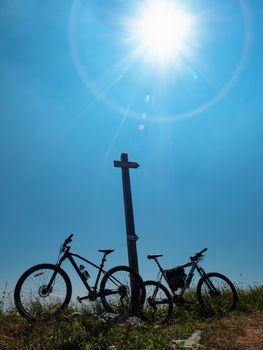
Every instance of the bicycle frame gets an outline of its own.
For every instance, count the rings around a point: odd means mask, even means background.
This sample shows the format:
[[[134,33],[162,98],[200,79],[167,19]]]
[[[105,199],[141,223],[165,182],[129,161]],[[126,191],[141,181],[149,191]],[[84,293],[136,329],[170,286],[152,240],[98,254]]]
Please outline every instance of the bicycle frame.
[[[98,284],[102,273],[106,275],[106,271],[103,268],[106,261],[107,260],[104,253],[100,266],[99,266],[95,264],[83,257],[77,254],[70,251],[70,247],[66,247],[64,254],[62,256],[59,260],[57,264],[56,263],[57,269],[53,274],[46,288],[47,291],[49,291],[56,276],[57,272],[57,271],[62,264],[67,258],[71,263],[81,280],[88,291],[93,297],[91,297],[91,299],[95,298],[95,299],[100,296],[100,294],[97,290]],[[94,287],[92,288],[87,281],[87,280],[82,274],[76,262],[73,257],[75,257],[81,260],[98,269],[99,270],[96,279]],[[83,299],[90,298],[88,297],[82,297],[84,298],[79,298],[79,301]]]
[[[195,271],[196,270],[197,270],[201,277],[205,278],[207,281],[206,276],[206,274],[203,268],[202,268],[198,265],[198,261],[193,260],[181,266],[183,268],[191,267],[191,268],[184,282],[184,285],[179,294],[177,294],[169,287],[169,289],[172,293],[173,295],[179,297],[177,298],[182,298],[185,292],[189,287],[192,281]],[[169,286],[168,280],[167,280],[166,276],[165,271],[161,266],[158,260],[156,258],[154,259],[159,268],[160,272],[160,276],[157,283],[161,283],[163,277]],[[213,285],[212,288],[214,288]]]
[[[200,276],[205,278],[206,274],[204,270],[198,265],[198,261],[192,261],[181,266],[184,268],[186,268],[191,266],[191,268],[187,276],[183,287],[178,295],[179,297],[183,297],[184,294],[186,290],[187,289],[189,288],[193,278],[195,271],[196,270],[197,270]],[[174,290],[173,293],[174,294],[175,294]]]

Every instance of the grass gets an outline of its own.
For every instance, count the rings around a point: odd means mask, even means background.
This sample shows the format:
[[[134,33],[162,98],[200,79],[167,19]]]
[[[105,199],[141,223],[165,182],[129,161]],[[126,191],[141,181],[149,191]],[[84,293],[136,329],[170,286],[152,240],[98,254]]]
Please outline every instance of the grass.
[[[173,349],[173,339],[186,339],[196,330],[202,330],[201,344],[203,349],[234,350],[263,350],[263,286],[239,291],[239,304],[237,310],[221,318],[206,318],[200,311],[198,305],[187,305],[174,308],[174,316],[170,325],[150,325],[133,318],[121,323],[106,323],[92,317],[87,310],[83,315],[70,316],[74,308],[55,319],[45,322],[29,322],[20,317],[13,308],[5,312],[0,310],[0,350],[146,350]],[[180,350],[186,349],[182,344]]]

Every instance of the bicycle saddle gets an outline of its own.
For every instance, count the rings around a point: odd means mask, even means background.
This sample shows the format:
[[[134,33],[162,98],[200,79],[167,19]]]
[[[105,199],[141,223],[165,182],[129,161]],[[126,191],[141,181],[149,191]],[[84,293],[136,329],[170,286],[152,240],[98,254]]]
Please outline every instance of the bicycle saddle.
[[[109,249],[107,250],[98,250],[98,251],[106,254],[106,255],[111,253],[115,251],[113,249]]]
[[[162,254],[151,254],[153,255],[148,255],[147,258],[149,259],[153,259],[158,257],[162,257],[164,255]]]

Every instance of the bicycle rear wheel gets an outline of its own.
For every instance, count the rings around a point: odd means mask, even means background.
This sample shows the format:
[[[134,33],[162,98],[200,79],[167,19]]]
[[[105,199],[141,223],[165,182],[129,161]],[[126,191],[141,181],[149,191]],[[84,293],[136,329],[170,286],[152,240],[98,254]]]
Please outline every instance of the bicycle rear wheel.
[[[140,311],[140,315],[141,319],[150,323],[160,324],[167,323],[172,318],[173,310],[173,303],[171,295],[166,287],[158,282],[154,281],[146,281],[144,283],[146,292],[145,301],[143,307]]]
[[[45,320],[57,314],[68,306],[71,297],[72,289],[70,280],[67,274],[61,269],[52,264],[39,264],[29,269],[19,278],[14,291],[14,298],[15,304],[19,312],[23,317],[34,320]],[[56,270],[55,277],[50,289],[46,290],[50,280]]]
[[[134,271],[134,270],[127,266],[116,266],[108,271],[104,276],[101,282],[100,289],[101,300],[104,307],[107,312],[119,314],[137,314],[139,308],[143,305],[145,296],[145,290],[143,281],[139,274]]]
[[[201,278],[198,283],[197,288],[197,296],[198,300],[204,311],[210,314],[223,314],[234,309],[236,306],[238,298],[236,290],[232,282],[228,278],[223,275],[219,273],[209,273],[205,275],[207,276]]]

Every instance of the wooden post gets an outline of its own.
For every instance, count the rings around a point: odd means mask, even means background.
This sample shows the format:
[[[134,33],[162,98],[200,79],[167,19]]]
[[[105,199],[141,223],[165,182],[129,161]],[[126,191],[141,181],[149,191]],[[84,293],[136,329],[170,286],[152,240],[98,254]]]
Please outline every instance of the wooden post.
[[[125,216],[126,226],[127,242],[128,252],[129,266],[137,272],[139,273],[138,261],[137,252],[136,241],[138,240],[138,236],[136,235],[135,230],[133,210],[132,199],[129,170],[130,168],[135,169],[139,167],[138,163],[128,161],[128,154],[122,152],[120,161],[114,161],[114,167],[122,168],[122,174],[123,192],[124,202]]]

